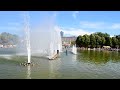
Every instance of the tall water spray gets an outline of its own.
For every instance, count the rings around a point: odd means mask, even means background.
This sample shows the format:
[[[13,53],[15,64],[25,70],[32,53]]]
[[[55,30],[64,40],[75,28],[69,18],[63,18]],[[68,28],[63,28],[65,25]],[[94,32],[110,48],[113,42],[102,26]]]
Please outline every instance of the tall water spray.
[[[74,44],[72,47],[72,54],[74,51]]]
[[[24,22],[25,28],[25,32],[26,40],[25,38],[27,50],[28,59],[28,63],[31,63],[31,52],[30,39],[30,34],[29,21],[29,13],[27,12],[23,12],[24,14]]]
[[[40,20],[41,22],[38,27],[35,27],[34,30],[31,31],[31,39],[30,37],[31,43],[31,55],[33,56],[48,57],[53,57],[56,53],[57,55],[57,51],[58,49],[60,53],[62,50],[62,46],[60,45],[62,45],[61,41],[62,43],[61,38],[60,31],[59,29],[55,27],[54,20],[55,19],[49,16],[48,17],[44,17],[46,18],[42,20],[44,21]]]
[[[59,52],[62,52],[62,39],[60,33],[60,32],[56,27],[58,38],[57,43]]]
[[[76,43],[74,47],[75,50],[75,54],[77,54],[77,50]]]
[[[24,12],[24,21],[25,29],[24,27],[25,31],[24,29],[25,35],[25,40],[22,41],[26,41],[23,43],[25,44],[21,43],[23,55],[27,55],[23,53],[26,53],[27,52],[28,59],[28,63],[31,63],[31,56],[44,57],[48,57],[46,58],[50,57],[50,58],[57,54],[57,51],[58,49],[60,53],[62,50],[62,44],[60,32],[59,28],[57,28],[55,27],[54,18],[50,16],[47,16],[46,14],[45,18],[43,18],[38,21],[40,21],[39,23],[32,26],[31,27],[32,30],[30,32],[29,21],[29,16],[28,12]],[[27,50],[26,48],[27,46]]]
[[[72,49],[72,53],[75,54],[77,54],[77,50],[76,45],[73,45]]]

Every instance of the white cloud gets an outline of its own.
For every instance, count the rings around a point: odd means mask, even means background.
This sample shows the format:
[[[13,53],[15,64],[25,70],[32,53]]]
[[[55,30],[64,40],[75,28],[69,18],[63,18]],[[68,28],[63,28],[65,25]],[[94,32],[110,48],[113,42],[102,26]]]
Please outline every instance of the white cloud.
[[[120,29],[120,23],[112,23],[112,24],[104,22],[93,22],[85,21],[81,21],[80,24],[81,29],[82,28],[86,28],[99,29],[110,29],[111,30]]]
[[[110,37],[114,37],[114,35],[110,35]]]
[[[21,28],[10,26],[6,26],[4,27],[3,25],[1,28],[0,26],[0,30],[12,30],[19,31]]]
[[[10,22],[8,24],[4,26],[0,26],[0,31],[4,32],[2,31],[9,32],[15,32],[13,33],[18,32],[18,33],[21,32],[23,30],[23,26],[20,25],[20,23]]]
[[[101,29],[99,28],[105,28],[105,23],[103,22],[91,22],[85,21],[81,21],[80,23],[80,27],[85,28],[92,28],[99,29],[97,28]]]
[[[7,26],[0,26],[0,33],[5,32],[7,32],[13,34],[19,34],[19,35],[24,33],[22,28],[20,27]]]
[[[21,25],[20,24],[20,23],[15,22],[12,22],[8,23],[8,25],[17,26]]]
[[[89,32],[85,30],[81,29],[71,28],[65,28],[61,27],[63,28],[57,27],[60,31],[63,31],[65,35],[73,36],[77,36],[86,34],[90,35],[92,33],[94,32]]]
[[[23,25],[21,23],[17,22],[10,22],[6,23],[4,26],[0,26],[0,30],[3,30],[1,31],[6,30],[4,31],[8,30],[19,31],[23,28]]]
[[[74,11],[72,15],[75,20],[77,16],[77,15],[79,12],[80,11]]]
[[[67,31],[69,30],[63,30],[64,33],[67,34],[75,36],[83,35],[86,34],[90,35],[91,33],[81,29],[79,29],[75,30]]]
[[[113,32],[115,30],[119,30],[120,28],[120,23],[115,23],[101,22],[95,22],[81,21],[80,24],[80,28],[76,28],[66,27],[68,28],[62,27],[57,27],[58,29],[64,32],[64,34],[68,36],[68,35],[71,36],[75,36],[87,34],[90,35],[90,34],[98,31],[107,32],[104,30],[109,30],[109,32]],[[92,31],[89,30],[92,29]],[[113,37],[113,35],[110,36]]]
[[[117,24],[114,24],[110,27],[113,29],[120,29],[120,23],[115,23]]]

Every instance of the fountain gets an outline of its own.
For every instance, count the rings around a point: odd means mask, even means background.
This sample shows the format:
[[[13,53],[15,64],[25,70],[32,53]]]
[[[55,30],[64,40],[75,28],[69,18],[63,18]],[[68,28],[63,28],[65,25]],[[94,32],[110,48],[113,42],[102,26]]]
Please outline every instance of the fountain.
[[[60,68],[62,63],[60,57],[58,60],[54,61],[49,61],[48,67],[49,69],[49,79],[52,79],[58,77],[58,75],[61,76],[61,73],[59,71]]]
[[[27,79],[31,79],[31,75],[30,77],[31,73],[31,67],[29,66],[27,66]]]
[[[57,53],[54,51],[52,50],[54,50],[53,43],[50,43],[50,50],[48,58],[51,59],[53,58],[51,57],[55,56],[53,55]]]
[[[30,39],[30,34],[29,21],[28,22],[29,18],[29,14],[28,13],[24,13],[24,17],[25,27],[26,39],[26,44],[28,57],[28,62],[26,63],[30,64],[31,62],[31,52]]]
[[[73,45],[72,49],[72,53],[75,54],[77,54],[77,50],[76,45],[77,44]]]
[[[28,60],[27,64],[30,64],[31,62],[31,56],[35,56],[44,57],[50,59],[51,59],[57,55],[59,50],[59,52],[62,52],[62,43],[61,39],[60,30],[57,30],[59,29],[55,27],[54,23],[54,19],[50,17],[46,17],[42,23],[37,27],[33,28],[30,32],[29,23],[29,15],[28,13],[24,13],[24,17],[25,33],[25,46],[27,49],[26,55],[28,56]],[[47,21],[45,21],[46,18]]]

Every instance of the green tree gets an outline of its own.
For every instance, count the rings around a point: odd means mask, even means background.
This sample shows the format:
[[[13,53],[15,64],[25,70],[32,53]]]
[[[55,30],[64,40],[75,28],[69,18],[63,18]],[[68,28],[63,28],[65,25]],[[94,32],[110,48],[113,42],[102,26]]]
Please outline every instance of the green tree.
[[[82,35],[80,38],[80,43],[81,47],[85,47],[85,39]]]
[[[75,45],[77,43],[75,41],[71,41],[71,45]]]
[[[19,37],[17,35],[13,35],[9,33],[5,32],[3,32],[2,34],[1,32],[0,38],[0,42],[5,45],[10,44],[17,44],[19,40]]]
[[[90,44],[91,48],[95,48],[96,42],[95,36],[96,35],[92,34],[90,36]]]
[[[102,43],[101,38],[99,35],[95,35],[96,42],[96,46],[97,48],[101,46],[101,41]]]
[[[14,44],[17,44],[19,41],[19,37],[17,35],[13,35],[11,39]]]
[[[84,41],[84,45],[87,49],[88,47],[88,46],[90,43],[90,39],[89,35],[85,34],[84,36],[83,34]]]
[[[118,44],[118,39],[116,37],[112,37],[112,45],[114,49]]]
[[[116,37],[118,40],[118,45],[120,48],[120,35],[116,35]]]
[[[103,47],[106,41],[104,37],[101,37],[101,47]]]
[[[105,34],[101,32],[97,32],[93,34],[96,35],[97,35],[101,37],[105,37]]]
[[[104,37],[110,37],[110,35],[106,33],[105,32]]]
[[[120,35],[116,35],[115,37],[111,38],[109,34],[100,32],[95,32],[97,33],[94,33],[90,35],[84,34],[86,35],[81,36],[81,35],[77,37],[76,41],[76,45],[82,47],[88,47],[88,46],[92,48],[94,48],[96,45],[97,49],[99,47],[105,46],[103,45],[107,46],[118,47],[120,47]]]
[[[2,33],[1,34],[1,39],[3,44],[8,43],[9,40],[8,33],[4,32]]]
[[[81,40],[82,36],[80,35],[79,35],[76,40],[76,45],[80,47],[81,47]]]
[[[112,46],[112,39],[109,37],[104,38],[106,39],[106,41],[105,45],[108,46]]]

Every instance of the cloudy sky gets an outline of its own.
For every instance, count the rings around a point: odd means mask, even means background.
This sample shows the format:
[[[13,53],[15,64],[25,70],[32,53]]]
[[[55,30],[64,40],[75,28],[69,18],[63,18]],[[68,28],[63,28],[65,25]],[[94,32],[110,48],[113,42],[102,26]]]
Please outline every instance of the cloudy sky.
[[[60,30],[64,32],[65,36],[75,35],[76,36],[80,35],[89,34],[96,32],[101,32],[105,33],[105,32],[111,35],[112,36],[120,34],[120,11],[48,11],[50,12],[44,11],[29,11],[30,20],[30,24],[31,30],[35,30],[32,28],[41,25],[44,21],[44,23],[48,22],[47,23],[51,20],[55,21],[54,22],[54,26],[55,26]],[[21,11],[0,11],[0,33],[3,32],[8,32],[16,34],[17,33],[21,33],[21,32],[23,29],[23,12]]]

